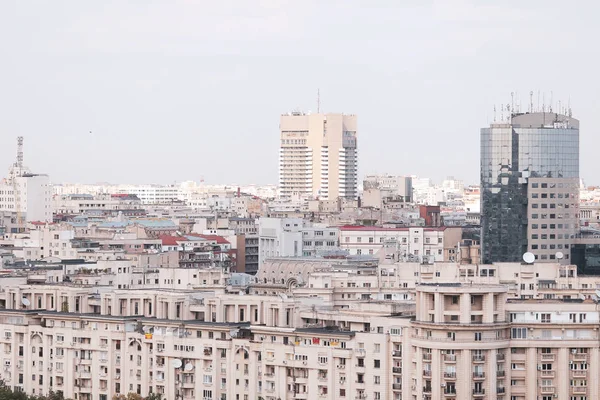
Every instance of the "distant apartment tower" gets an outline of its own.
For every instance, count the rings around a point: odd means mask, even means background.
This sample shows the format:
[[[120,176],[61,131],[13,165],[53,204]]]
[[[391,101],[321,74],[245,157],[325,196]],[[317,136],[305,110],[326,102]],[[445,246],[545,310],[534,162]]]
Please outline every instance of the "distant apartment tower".
[[[579,121],[566,115],[549,112],[535,112],[522,114],[513,114],[508,121],[494,122],[487,128],[481,129],[481,226],[483,263],[520,261],[524,252],[532,252],[538,261],[551,261],[563,255],[562,262],[569,262],[571,245],[578,230],[579,139]]]
[[[4,214],[9,213],[14,215],[13,221],[15,222],[17,231],[22,230],[24,221],[30,222],[34,221],[51,222],[53,218],[52,205],[52,198],[53,190],[48,175],[31,173],[29,169],[23,164],[23,137],[19,137],[17,141],[17,161],[9,168],[7,178],[0,181],[0,212]]]
[[[356,199],[358,195],[357,186],[357,169],[358,165],[357,142],[357,119],[356,115],[334,114],[306,114],[297,112],[282,115],[280,123],[279,190],[280,197],[289,197],[296,194],[334,200],[338,198]]]

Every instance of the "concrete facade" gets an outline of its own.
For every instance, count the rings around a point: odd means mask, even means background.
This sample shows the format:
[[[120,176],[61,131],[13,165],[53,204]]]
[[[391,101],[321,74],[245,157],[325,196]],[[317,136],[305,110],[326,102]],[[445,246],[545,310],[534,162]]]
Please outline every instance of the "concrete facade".
[[[306,114],[295,112],[281,116],[280,123],[279,188],[281,197],[289,197],[296,194],[325,199],[336,199],[339,197],[353,199],[358,197],[357,178],[358,159],[357,146],[357,119],[356,115],[332,114]]]

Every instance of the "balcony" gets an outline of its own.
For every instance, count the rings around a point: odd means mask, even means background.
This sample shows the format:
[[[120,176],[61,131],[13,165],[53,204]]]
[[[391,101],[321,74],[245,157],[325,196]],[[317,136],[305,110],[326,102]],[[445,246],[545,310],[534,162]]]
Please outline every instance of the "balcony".
[[[572,389],[572,393],[575,394],[586,394],[587,392],[587,386],[573,386]]]
[[[400,350],[396,350],[392,351],[392,356],[395,358],[401,358],[402,356],[402,351]]]
[[[431,377],[431,370],[423,370],[423,376],[426,377]]]
[[[499,394],[505,394],[506,390],[504,387],[497,387],[496,391],[498,395]]]
[[[572,355],[574,361],[587,361],[588,357],[588,354],[586,353],[575,353]]]
[[[456,362],[456,355],[454,354],[445,354],[444,357],[444,361],[449,362]]]
[[[541,356],[541,360],[544,361],[554,361],[555,359],[555,355],[553,354],[542,354]]]
[[[587,377],[587,370],[571,370],[573,379],[574,378],[583,378]]]
[[[423,356],[423,360],[427,361],[431,361],[432,359],[432,354],[430,353],[424,353]]]
[[[423,389],[423,393],[431,393],[432,391],[432,387],[430,386],[424,386]]]
[[[402,390],[402,384],[400,383],[394,383],[392,386],[393,390]]]
[[[553,378],[555,376],[555,372],[552,370],[542,370],[541,373],[541,377],[544,378]]]
[[[496,376],[499,378],[501,378],[505,377],[506,373],[504,370],[499,370],[496,372]]]
[[[540,390],[541,394],[554,394],[555,390],[555,387],[553,386],[542,386]]]
[[[482,389],[473,389],[472,391],[472,395],[475,397],[480,397],[485,396],[485,389],[481,388]]]
[[[400,367],[393,367],[392,369],[393,373],[397,374],[401,374],[402,372],[402,368]]]
[[[444,395],[447,396],[456,396],[456,389],[452,388],[454,389],[448,389],[444,390]]]
[[[505,355],[502,353],[497,353],[496,356],[497,361],[504,361],[505,359]]]
[[[446,379],[450,379],[455,380],[456,378],[456,372],[444,372],[444,378]]]
[[[478,380],[485,379],[485,373],[483,372],[474,372],[473,375],[473,379]]]
[[[472,361],[475,362],[484,362],[486,358],[485,355],[481,354],[477,355],[473,355],[472,357]]]

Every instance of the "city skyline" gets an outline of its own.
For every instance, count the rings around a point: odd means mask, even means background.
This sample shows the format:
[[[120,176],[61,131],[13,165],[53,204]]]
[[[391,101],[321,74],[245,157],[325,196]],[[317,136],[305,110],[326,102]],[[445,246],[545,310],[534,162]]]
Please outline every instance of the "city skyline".
[[[473,184],[478,181],[478,128],[492,121],[494,104],[509,103],[512,90],[526,103],[529,91],[554,91],[554,98],[571,99],[576,118],[591,122],[600,104],[595,97],[600,85],[593,80],[580,81],[578,77],[593,76],[600,65],[597,48],[584,47],[580,38],[598,36],[598,28],[591,19],[599,5],[591,4],[571,10],[567,19],[562,2],[524,3],[512,2],[482,6],[472,2],[415,3],[383,10],[350,2],[343,8],[309,2],[288,5],[284,12],[271,2],[261,7],[241,6],[234,12],[225,4],[206,7],[192,1],[172,6],[157,2],[139,9],[133,5],[109,2],[103,10],[86,4],[64,7],[5,2],[0,7],[0,49],[11,56],[0,68],[0,106],[5,110],[0,120],[0,163],[13,160],[12,137],[25,136],[29,147],[29,166],[52,176],[55,182],[97,182],[166,183],[203,177],[209,182],[276,183],[277,115],[298,108],[317,111],[317,92],[320,88],[322,111],[355,113],[361,116],[361,175],[383,172],[443,178],[439,166]],[[582,177],[591,183],[598,181],[593,168],[594,134],[582,136]],[[215,168],[227,154],[249,168]],[[349,30],[342,21],[355,21]],[[69,157],[51,156],[64,151]],[[338,15],[334,22],[325,16]]]

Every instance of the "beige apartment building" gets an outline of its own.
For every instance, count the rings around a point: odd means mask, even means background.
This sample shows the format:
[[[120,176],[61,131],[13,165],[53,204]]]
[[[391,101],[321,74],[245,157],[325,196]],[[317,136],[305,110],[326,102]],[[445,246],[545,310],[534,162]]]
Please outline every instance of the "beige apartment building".
[[[462,236],[462,227],[424,227],[420,226],[396,228],[389,228],[370,226],[347,225],[340,227],[340,247],[346,250],[352,255],[376,255],[382,249],[396,260],[413,261],[421,261],[425,263],[448,261],[454,262],[458,260],[456,252]]]
[[[281,197],[289,197],[296,195],[311,197],[317,197],[324,200],[341,198],[354,199],[358,198],[357,175],[358,162],[357,143],[357,119],[356,115],[334,114],[306,114],[298,112],[281,115],[280,124],[279,188]]]
[[[163,393],[167,399],[237,400],[318,399],[371,399],[412,400],[417,399],[548,400],[552,399],[589,400],[600,396],[600,312],[594,292],[595,278],[577,277],[576,267],[557,264],[523,264],[466,265],[403,263],[377,265],[344,263],[340,260],[303,266],[308,270],[304,282],[271,283],[276,294],[249,294],[221,289],[139,289],[117,290],[95,286],[55,284],[27,285],[0,281],[0,345],[1,379],[15,389],[37,394],[60,390],[68,397],[80,400],[107,400],[117,393]],[[392,296],[405,290],[412,296],[405,299]],[[577,287],[585,286],[585,299],[579,297]],[[268,281],[255,285],[266,289]]]

